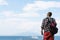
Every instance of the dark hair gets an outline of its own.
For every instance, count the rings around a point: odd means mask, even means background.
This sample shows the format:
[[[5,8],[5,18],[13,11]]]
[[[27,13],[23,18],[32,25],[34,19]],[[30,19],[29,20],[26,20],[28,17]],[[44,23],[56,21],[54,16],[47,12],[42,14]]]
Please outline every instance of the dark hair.
[[[52,17],[50,16],[52,16],[52,12],[48,12],[48,16]]]

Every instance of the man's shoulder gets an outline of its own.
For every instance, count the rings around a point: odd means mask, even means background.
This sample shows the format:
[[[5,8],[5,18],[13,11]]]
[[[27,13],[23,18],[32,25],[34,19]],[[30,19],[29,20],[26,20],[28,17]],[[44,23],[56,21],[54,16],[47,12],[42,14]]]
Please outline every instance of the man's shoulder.
[[[46,21],[47,19],[48,18],[44,18],[43,21]]]
[[[47,17],[43,19],[44,21],[48,19]],[[50,18],[53,20],[55,20],[55,18]]]
[[[55,18],[50,18],[53,20],[55,20]]]
[[[48,19],[47,17],[43,19],[44,21]],[[55,18],[51,18],[49,19],[55,20]]]

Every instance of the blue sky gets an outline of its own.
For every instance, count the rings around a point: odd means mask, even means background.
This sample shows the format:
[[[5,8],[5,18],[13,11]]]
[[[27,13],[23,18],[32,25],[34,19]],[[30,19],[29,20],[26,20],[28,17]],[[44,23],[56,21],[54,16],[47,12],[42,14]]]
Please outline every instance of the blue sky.
[[[53,16],[52,17],[56,19],[57,25],[58,23],[57,27],[60,28],[60,0],[0,0],[0,35],[3,36],[36,36],[41,35],[40,32],[40,28],[43,18],[45,18],[47,13],[49,12],[49,11],[53,13]],[[59,32],[55,35],[60,36],[59,33],[60,33],[60,29],[59,28]]]

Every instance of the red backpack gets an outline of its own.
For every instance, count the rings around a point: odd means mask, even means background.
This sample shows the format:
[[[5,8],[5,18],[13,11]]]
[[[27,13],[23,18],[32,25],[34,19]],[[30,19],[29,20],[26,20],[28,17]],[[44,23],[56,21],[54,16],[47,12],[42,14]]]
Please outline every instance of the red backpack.
[[[53,22],[49,21],[49,20],[48,18],[48,23],[50,23],[50,31],[52,34],[53,35],[57,33],[58,31],[58,27],[57,29],[55,21],[51,21]],[[51,18],[52,20],[54,19],[52,18]]]

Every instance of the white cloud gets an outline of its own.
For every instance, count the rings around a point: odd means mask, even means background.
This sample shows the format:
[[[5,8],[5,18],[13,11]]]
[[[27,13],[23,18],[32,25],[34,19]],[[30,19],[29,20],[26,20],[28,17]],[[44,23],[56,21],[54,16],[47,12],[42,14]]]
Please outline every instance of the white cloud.
[[[0,20],[0,35],[4,35],[2,36],[6,35],[4,36],[11,35],[9,36],[13,35],[11,36],[16,35],[18,35],[18,36],[23,35],[24,35],[25,32],[26,34],[27,35],[26,31],[27,32],[31,32],[36,33],[37,31],[37,35],[40,31],[40,22],[38,21],[39,22],[34,22],[27,20],[29,19],[24,19],[18,18],[20,19],[16,18],[10,18],[8,19],[4,19]],[[36,26],[37,26],[37,27],[36,28]],[[19,32],[19,35],[18,34]],[[21,35],[21,33],[22,33],[22,34]],[[32,35],[33,35],[33,34],[32,33]]]
[[[49,8],[60,8],[60,2],[52,1],[47,1],[49,2],[43,1],[36,1],[33,3],[29,3],[22,9],[25,11],[36,11],[41,10],[45,10]]]
[[[0,19],[0,35],[7,36],[8,35],[12,36],[16,34],[17,33],[23,32],[24,30],[22,29],[26,28],[22,25],[25,25],[21,23],[27,21],[27,19],[15,18],[6,18],[4,19]],[[25,29],[25,31],[26,31],[26,30]]]
[[[5,0],[0,0],[0,5],[8,5],[7,1]]]
[[[15,35],[19,33],[30,32],[28,31],[32,32],[30,31],[34,32],[32,30],[34,29],[36,33],[38,31],[35,30],[35,26],[40,26],[39,20],[38,22],[35,22],[31,21],[27,18],[24,17],[39,17],[39,15],[35,13],[30,13],[32,14],[28,13],[20,13],[18,14],[14,12],[10,11],[2,11],[1,13],[3,17],[4,18],[0,19],[0,35]],[[39,27],[36,27],[37,30]],[[23,17],[23,18],[22,19],[22,17]]]
[[[10,17],[40,17],[40,15],[38,13],[34,12],[28,12],[18,13],[18,14],[12,11],[3,11],[1,12],[3,16]]]
[[[39,17],[41,16],[37,13],[32,12],[34,13],[29,12],[31,13],[27,12],[25,13],[23,13],[18,16],[25,17]]]
[[[1,13],[5,16],[7,17],[12,16],[14,16],[15,15],[13,11],[2,11]]]

